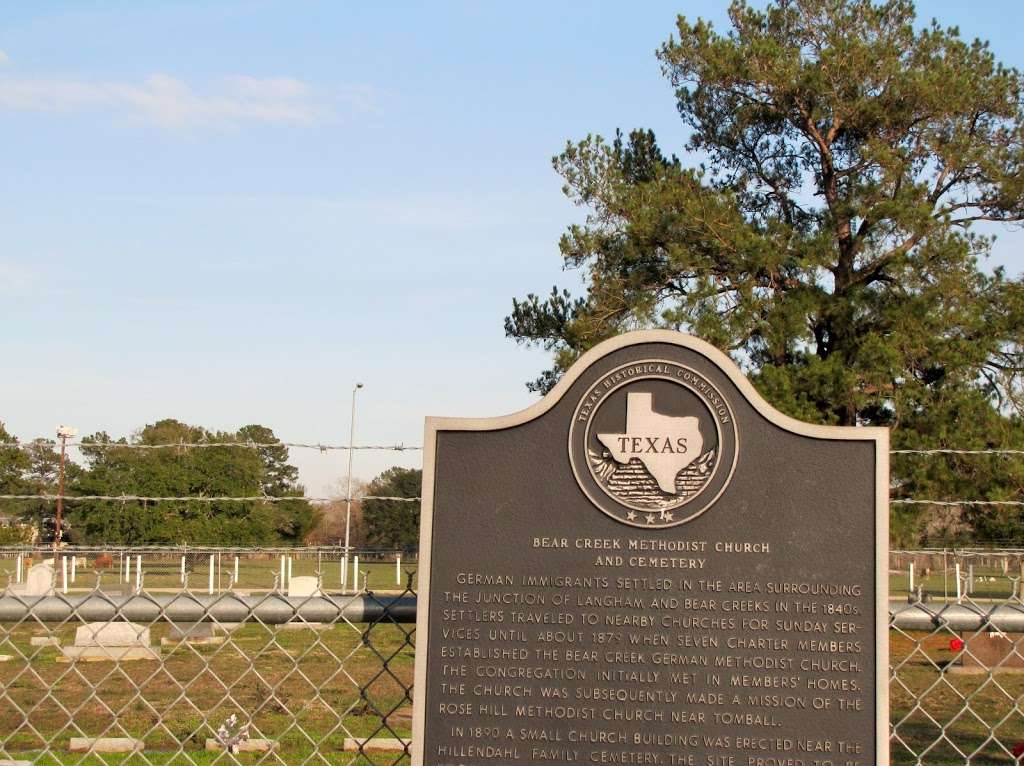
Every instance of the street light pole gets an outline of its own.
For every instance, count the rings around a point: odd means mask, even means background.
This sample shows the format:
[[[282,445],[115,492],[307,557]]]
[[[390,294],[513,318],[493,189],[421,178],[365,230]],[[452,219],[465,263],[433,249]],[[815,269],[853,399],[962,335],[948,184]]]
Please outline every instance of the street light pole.
[[[352,391],[350,422],[350,432],[348,456],[348,469],[346,499],[346,523],[345,530],[344,563],[342,578],[342,584],[343,592],[347,592],[348,562],[350,547],[350,532],[352,489],[352,477],[355,415],[356,409],[356,392],[363,387],[363,383],[356,383]],[[358,587],[358,577],[356,583]]]
[[[60,439],[61,445],[59,468],[59,479],[58,494],[56,500],[56,508],[55,529],[53,551],[55,567],[62,536],[62,524],[63,500],[65,481],[66,443],[67,439],[77,435],[77,429],[60,424],[57,428],[57,435]]]

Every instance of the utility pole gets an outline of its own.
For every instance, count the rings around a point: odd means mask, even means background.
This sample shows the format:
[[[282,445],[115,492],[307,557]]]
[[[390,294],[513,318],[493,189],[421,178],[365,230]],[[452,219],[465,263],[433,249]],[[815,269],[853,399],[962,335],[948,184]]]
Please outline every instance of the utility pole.
[[[346,499],[346,519],[344,553],[344,565],[342,571],[342,591],[347,592],[347,576],[350,547],[350,532],[352,489],[352,474],[354,446],[354,431],[356,407],[356,392],[364,386],[360,382],[355,384],[352,394],[350,421],[350,432],[348,456],[348,469]],[[358,587],[358,580],[356,586]]]
[[[75,437],[78,432],[76,428],[60,424],[57,428],[57,435],[60,439],[61,444],[59,468],[59,480],[58,493],[56,501],[55,528],[53,550],[55,567],[62,536],[63,499],[65,483],[66,439]]]

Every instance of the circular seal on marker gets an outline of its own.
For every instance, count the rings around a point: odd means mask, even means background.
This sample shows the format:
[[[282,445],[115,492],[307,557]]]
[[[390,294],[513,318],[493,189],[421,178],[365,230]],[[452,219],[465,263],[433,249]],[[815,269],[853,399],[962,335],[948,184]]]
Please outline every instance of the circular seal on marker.
[[[708,509],[724,491],[736,466],[738,441],[734,415],[726,398],[704,375],[686,366],[666,360],[648,359],[623,365],[602,376],[586,390],[575,411],[569,430],[569,456],[573,472],[585,494],[600,510],[620,522],[638,527],[659,528],[675,526],[692,520]]]

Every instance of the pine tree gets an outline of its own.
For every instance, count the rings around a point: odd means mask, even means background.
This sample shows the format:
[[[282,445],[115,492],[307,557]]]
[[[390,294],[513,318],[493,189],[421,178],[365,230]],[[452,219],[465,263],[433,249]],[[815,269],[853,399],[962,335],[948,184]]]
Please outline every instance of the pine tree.
[[[529,386],[546,392],[582,351],[629,328],[666,327],[692,332],[729,352],[773,405],[802,420],[827,424],[891,426],[894,447],[1024,447],[1022,376],[1024,372],[1024,285],[1001,270],[982,267],[993,237],[977,229],[978,222],[1010,224],[1024,220],[1024,115],[1021,74],[1000,64],[984,42],[964,42],[956,29],[915,25],[915,9],[908,0],[777,0],[762,11],[736,1],[730,7],[731,30],[721,35],[706,21],[678,18],[677,33],[657,53],[690,133],[684,160],[664,154],[651,131],[639,129],[607,141],[596,135],[570,145],[553,161],[569,198],[589,211],[585,223],[568,227],[559,244],[566,266],[584,272],[587,292],[578,297],[565,290],[514,301],[505,332],[519,342],[541,345],[554,353],[554,366]],[[895,497],[1024,499],[1024,462],[995,458],[904,458],[894,464]],[[1024,535],[1024,513],[963,508],[961,515],[979,539],[994,539]],[[895,515],[893,528],[900,540],[919,539],[926,526],[916,507]]]

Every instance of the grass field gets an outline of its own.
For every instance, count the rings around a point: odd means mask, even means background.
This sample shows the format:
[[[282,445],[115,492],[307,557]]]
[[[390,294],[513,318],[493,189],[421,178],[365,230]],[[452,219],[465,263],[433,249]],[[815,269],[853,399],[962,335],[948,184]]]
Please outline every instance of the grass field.
[[[71,644],[77,622],[58,627],[26,622],[18,626],[0,625],[0,653],[13,657],[0,665],[0,756],[51,764],[182,763],[229,763],[222,754],[204,752],[204,742],[232,712],[254,723],[249,735],[281,743],[277,755],[239,754],[238,762],[301,762],[312,755],[314,762],[351,763],[355,755],[342,750],[345,737],[409,736],[412,710],[405,689],[412,684],[413,650],[405,635],[412,626],[379,625],[363,640],[365,626],[335,625],[323,630],[284,630],[252,623],[241,627],[222,646],[160,646],[162,662],[63,664],[56,649],[29,646],[32,635],[51,635]],[[897,726],[892,748],[892,763],[958,764],[970,755],[972,764],[1013,764],[995,739],[1008,748],[1024,740],[1024,675],[999,673],[992,677],[942,672],[956,658],[949,644],[951,633],[921,634],[891,631],[891,663],[897,668],[890,695],[891,721]],[[126,755],[84,756],[67,752],[71,736],[133,736],[146,741],[145,757]],[[241,558],[238,588],[259,592],[272,588],[281,563],[278,556]],[[144,558],[145,588],[156,592],[180,589],[178,557]],[[360,563],[371,591],[401,591],[415,564],[401,567],[402,585],[396,584],[395,562]],[[339,561],[295,558],[292,563],[292,576],[321,574],[328,592],[340,591]],[[997,601],[1011,596],[1012,582],[1000,572],[977,569],[973,598]],[[207,592],[209,558],[195,561],[189,583],[194,592]],[[930,574],[922,583],[936,601],[943,599],[942,571]],[[890,575],[890,592],[895,598],[907,594],[907,574]],[[80,572],[74,591],[85,593],[96,584],[94,573]],[[384,754],[358,758],[363,763],[396,763],[401,757]],[[121,588],[119,573],[107,571],[102,578],[103,589]],[[234,560],[225,558],[219,580],[225,590]],[[155,646],[170,628],[161,622],[151,628]],[[951,572],[944,583],[953,599],[955,582]],[[14,561],[0,560],[0,570],[13,571]],[[390,658],[386,672],[379,655]]]
[[[392,625],[377,625],[364,643],[361,626],[336,625],[324,630],[283,630],[248,624],[232,634],[229,642],[215,647],[161,647],[162,662],[62,664],[55,649],[30,647],[29,637],[46,633],[42,626],[23,625],[7,629],[0,651],[16,658],[0,665],[0,757],[18,757],[40,763],[100,763],[143,762],[139,756],[84,757],[67,751],[70,736],[133,736],[146,741],[145,760],[151,763],[184,762],[177,750],[180,744],[191,763],[213,763],[217,755],[203,751],[205,739],[233,712],[255,724],[249,735],[280,741],[278,754],[285,763],[297,763],[316,752],[316,762],[350,763],[354,755],[342,751],[344,737],[393,736],[382,728],[384,712],[394,734],[409,736],[411,706],[404,689],[412,683],[413,651],[402,628]],[[891,633],[891,659],[898,672],[891,689],[891,719],[897,726],[891,762],[914,763],[913,749],[928,764],[964,763],[954,745],[983,765],[1013,763],[989,737],[993,734],[1009,748],[1024,738],[1024,712],[1018,702],[1024,694],[1024,675],[999,673],[994,678],[940,672],[955,656],[949,645],[950,634]],[[66,643],[73,640],[74,624],[53,632]],[[400,758],[383,754],[361,762],[394,763]],[[155,645],[168,629],[158,624],[152,628]],[[260,755],[241,754],[240,762],[256,762]],[[387,672],[375,651],[390,659]]]
[[[1013,583],[1009,577],[996,569],[977,569],[975,573],[974,589],[969,594],[962,586],[962,595],[970,598],[1003,600],[1011,597],[1013,590]],[[956,599],[956,573],[952,569],[944,576],[942,571],[932,572],[925,578],[919,574],[915,576],[915,590],[919,585],[932,597],[938,599],[944,598]],[[909,591],[909,574],[906,572],[890,573],[889,582],[890,596],[906,596]]]
[[[406,691],[412,680],[413,652],[404,630],[394,625],[378,625],[363,640],[363,627],[338,624],[322,630],[283,630],[249,623],[230,634],[229,641],[218,646],[161,646],[161,661],[60,663],[58,649],[29,646],[32,635],[53,635],[68,644],[74,641],[73,623],[49,633],[41,626],[24,624],[2,632],[0,651],[15,658],[0,664],[0,757],[35,758],[50,742],[49,753],[71,764],[83,758],[67,751],[71,736],[131,736],[145,741],[147,760],[158,763],[161,751],[170,758],[180,745],[195,762],[213,761],[217,754],[204,752],[205,741],[233,713],[253,724],[248,736],[278,741],[283,761],[294,764],[314,751],[330,762],[349,763],[353,754],[342,752],[345,737],[410,736],[411,704]],[[167,625],[155,624],[151,632],[154,646],[168,631]],[[381,755],[378,762],[393,763],[396,757]],[[240,760],[257,760],[257,755],[239,755]],[[116,763],[107,756],[90,762]],[[381,656],[388,658],[388,669],[384,671]],[[383,727],[385,717],[393,734]]]
[[[410,575],[415,579],[416,562],[407,562],[398,568],[393,560],[389,562],[359,562],[360,583],[375,591],[404,590]],[[267,555],[263,557],[244,557],[239,560],[237,587],[244,590],[269,591],[274,587],[276,577],[280,577],[280,556]],[[143,556],[144,586],[146,590],[177,590],[181,589],[180,568],[180,555],[168,556]],[[341,592],[341,568],[339,559],[311,558],[293,558],[291,576],[313,576],[320,570],[324,589],[331,592]],[[210,579],[209,556],[201,556],[189,562],[188,583],[191,590],[204,593],[208,591]],[[234,556],[223,556],[214,566],[214,592],[221,592],[229,588],[234,574]],[[97,573],[90,558],[87,567],[77,567],[75,582],[69,584],[69,592],[82,592],[95,588]],[[108,589],[119,588],[124,581],[124,573],[115,557],[113,567],[101,571],[101,588]],[[0,558],[0,575],[13,580],[16,569],[16,560],[9,558]],[[134,586],[136,561],[133,557],[129,574],[130,584]],[[348,576],[350,591],[354,582],[353,563],[350,559]],[[60,567],[57,568],[57,584],[62,585]]]
[[[417,563],[405,560],[397,569],[395,562],[359,561],[360,581],[368,589],[381,592],[403,590],[411,579],[415,589]],[[280,555],[241,557],[239,563],[237,588],[257,592],[271,591],[280,572]],[[144,586],[146,590],[180,590],[180,556],[143,556]],[[340,560],[310,557],[292,559],[292,576],[310,576],[320,572],[324,589],[334,594],[341,591]],[[979,567],[976,571],[974,590],[965,596],[981,599],[1008,599],[1013,593],[1013,581],[999,570]],[[952,567],[945,577],[941,570],[922,577],[920,573],[915,577],[915,587],[920,586],[934,599],[956,598],[955,574]],[[201,556],[189,561],[188,582],[191,590],[200,593],[208,592],[210,568],[208,556]],[[222,592],[230,588],[234,570],[234,556],[224,556],[214,564],[214,592]],[[83,592],[95,588],[96,574],[90,558],[88,567],[78,568],[76,582],[69,584],[70,592]],[[889,594],[894,597],[904,597],[909,591],[909,574],[905,571],[889,573]],[[116,558],[113,567],[102,572],[101,585],[103,589],[118,589],[125,581]],[[0,576],[13,580],[16,564],[14,559],[0,557]],[[130,575],[130,586],[135,584],[135,561],[133,557]],[[349,590],[354,582],[351,560],[349,566]],[[58,585],[61,576],[58,568]]]
[[[898,739],[892,742],[892,763],[916,763],[911,751],[924,755],[921,762],[929,764],[952,764],[966,762],[953,745],[966,755],[974,755],[970,763],[982,765],[1014,763],[1012,759],[991,739],[994,735],[1007,749],[1024,740],[1024,674],[999,672],[993,675],[964,675],[939,671],[953,662],[955,655],[948,645],[952,634],[941,631],[936,634],[891,632],[890,637],[890,655],[892,664],[897,667],[896,676],[890,687],[890,719],[895,725]]]

